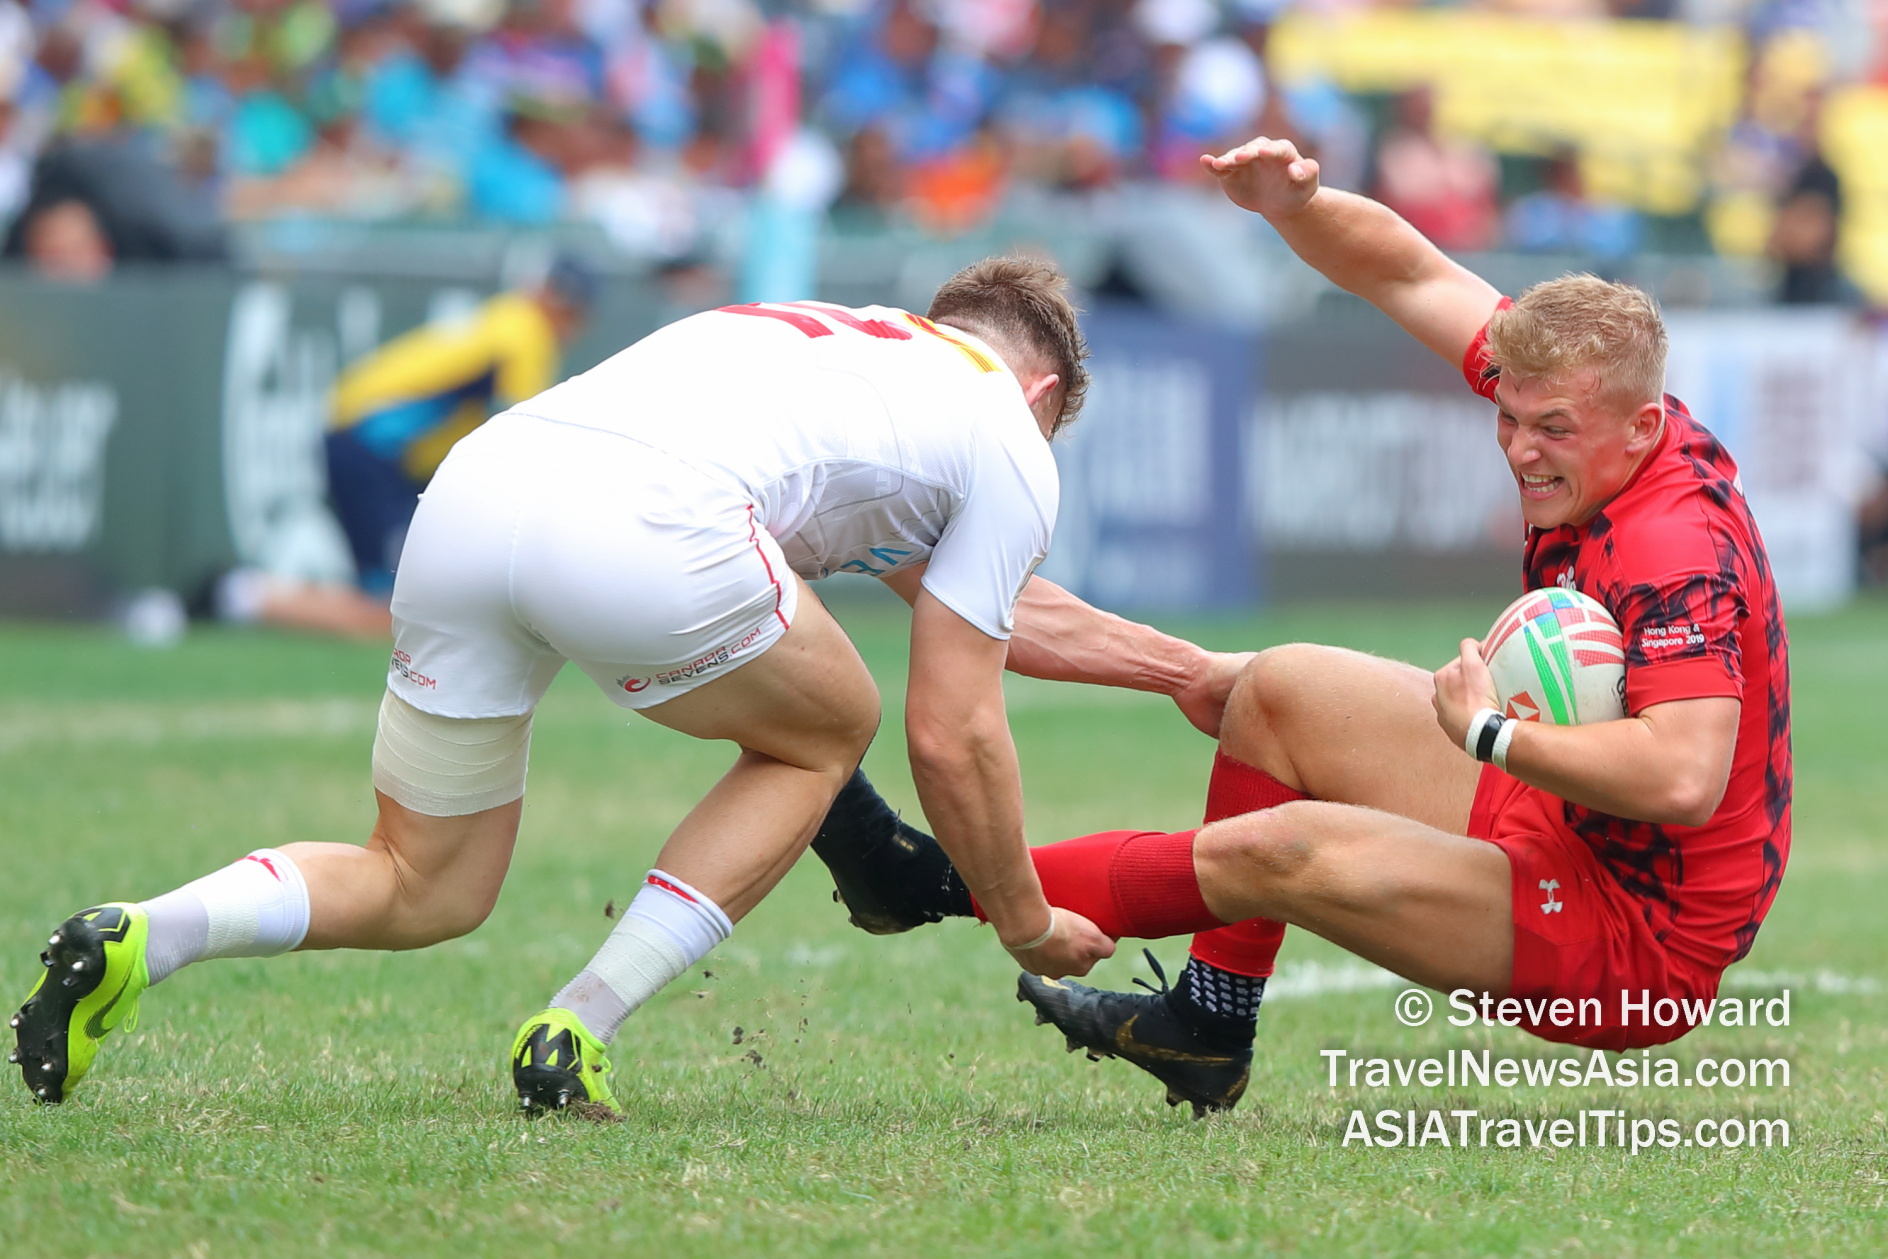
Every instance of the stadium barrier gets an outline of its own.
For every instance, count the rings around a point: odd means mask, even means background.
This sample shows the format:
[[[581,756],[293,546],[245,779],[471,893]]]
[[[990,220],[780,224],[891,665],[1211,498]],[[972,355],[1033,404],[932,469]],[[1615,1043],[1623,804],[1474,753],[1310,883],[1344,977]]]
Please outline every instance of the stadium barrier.
[[[1043,571],[1108,607],[1153,609],[1240,606],[1258,598],[1262,575],[1272,598],[1428,592],[1504,596],[1513,589],[1520,533],[1514,490],[1494,441],[1489,407],[1466,392],[1458,376],[1377,315],[1287,323],[1259,335],[1187,323],[1134,307],[1102,307],[1088,317],[1096,378],[1086,415],[1056,447],[1065,485],[1054,553]],[[396,332],[476,303],[478,289],[417,279],[313,277],[276,281],[174,269],[160,274],[128,271],[95,288],[61,286],[0,274],[0,614],[100,615],[126,592],[160,586],[190,597],[238,562],[309,577],[346,577],[347,554],[325,505],[320,441],[329,387],[340,365]],[[1672,386],[1737,454],[1786,599],[1795,607],[1835,605],[1853,588],[1854,505],[1870,472],[1866,442],[1888,428],[1888,340],[1835,311],[1673,312]],[[579,370],[680,313],[655,287],[615,282],[565,366]]]

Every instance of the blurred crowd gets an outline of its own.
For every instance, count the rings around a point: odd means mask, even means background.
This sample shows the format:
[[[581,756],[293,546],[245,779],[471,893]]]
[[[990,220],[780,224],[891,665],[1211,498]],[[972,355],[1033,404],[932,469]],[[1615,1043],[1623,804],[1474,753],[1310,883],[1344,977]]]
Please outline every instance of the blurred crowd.
[[[1427,90],[1379,98],[1347,93],[1316,76],[1283,86],[1268,65],[1268,38],[1290,8],[1371,8],[1370,0],[642,0],[0,0],[0,223],[8,224],[7,250],[54,274],[86,279],[120,260],[219,257],[228,223],[294,216],[357,220],[596,224],[623,253],[660,264],[687,263],[754,191],[828,212],[837,231],[903,225],[947,235],[983,224],[1013,195],[1098,193],[1132,181],[1198,182],[1197,154],[1261,132],[1292,137],[1322,161],[1331,185],[1372,190],[1446,247],[1625,256],[1667,226],[1586,193],[1577,151],[1505,155],[1438,129]],[[1880,46],[1883,58],[1829,56],[1863,6],[1823,0],[1496,0],[1497,8],[1555,16],[1735,23],[1754,47],[1742,116],[1710,163],[1721,223],[1699,211],[1696,248],[1732,241],[1784,263],[1784,300],[1839,301],[1847,292],[1833,259],[1844,190],[1817,147],[1817,101],[1833,76],[1867,77],[1888,62],[1888,38],[1862,22],[1845,45]]]

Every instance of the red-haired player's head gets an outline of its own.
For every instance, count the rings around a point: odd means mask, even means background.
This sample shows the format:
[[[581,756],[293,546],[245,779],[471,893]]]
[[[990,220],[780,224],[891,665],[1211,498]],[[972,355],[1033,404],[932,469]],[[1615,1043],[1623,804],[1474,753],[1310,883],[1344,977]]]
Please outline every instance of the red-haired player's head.
[[[1575,275],[1539,284],[1493,316],[1488,327],[1489,364],[1500,373],[1494,396],[1500,411],[1499,439],[1517,483],[1527,524],[1543,529],[1587,522],[1617,495],[1656,446],[1663,431],[1666,333],[1655,302],[1641,290],[1588,275]]]

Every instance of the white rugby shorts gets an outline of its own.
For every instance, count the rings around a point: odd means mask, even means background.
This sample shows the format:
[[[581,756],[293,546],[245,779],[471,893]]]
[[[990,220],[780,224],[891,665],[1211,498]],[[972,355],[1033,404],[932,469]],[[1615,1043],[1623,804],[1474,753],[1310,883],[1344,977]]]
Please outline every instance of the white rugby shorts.
[[[629,437],[533,417],[499,415],[457,443],[422,497],[402,551],[392,601],[394,648],[388,686],[422,711],[448,717],[487,718],[531,712],[566,659],[575,662],[617,705],[646,709],[688,692],[763,654],[786,631],[797,609],[797,580],[745,494]]]

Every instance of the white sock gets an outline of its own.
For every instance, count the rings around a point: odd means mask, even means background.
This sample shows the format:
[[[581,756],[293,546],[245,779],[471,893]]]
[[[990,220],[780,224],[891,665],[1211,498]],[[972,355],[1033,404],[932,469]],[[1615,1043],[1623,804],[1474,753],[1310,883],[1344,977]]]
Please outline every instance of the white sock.
[[[732,922],[707,896],[665,872],[653,869],[604,945],[582,971],[554,997],[550,1005],[573,1012],[604,1044],[609,1044],[626,1018],[669,982],[686,971],[732,934]]]
[[[304,941],[310,920],[310,903],[306,883],[294,862],[276,849],[259,849],[239,861],[140,905],[149,917],[148,965],[152,985],[189,963],[210,958],[272,956],[292,950]]]

